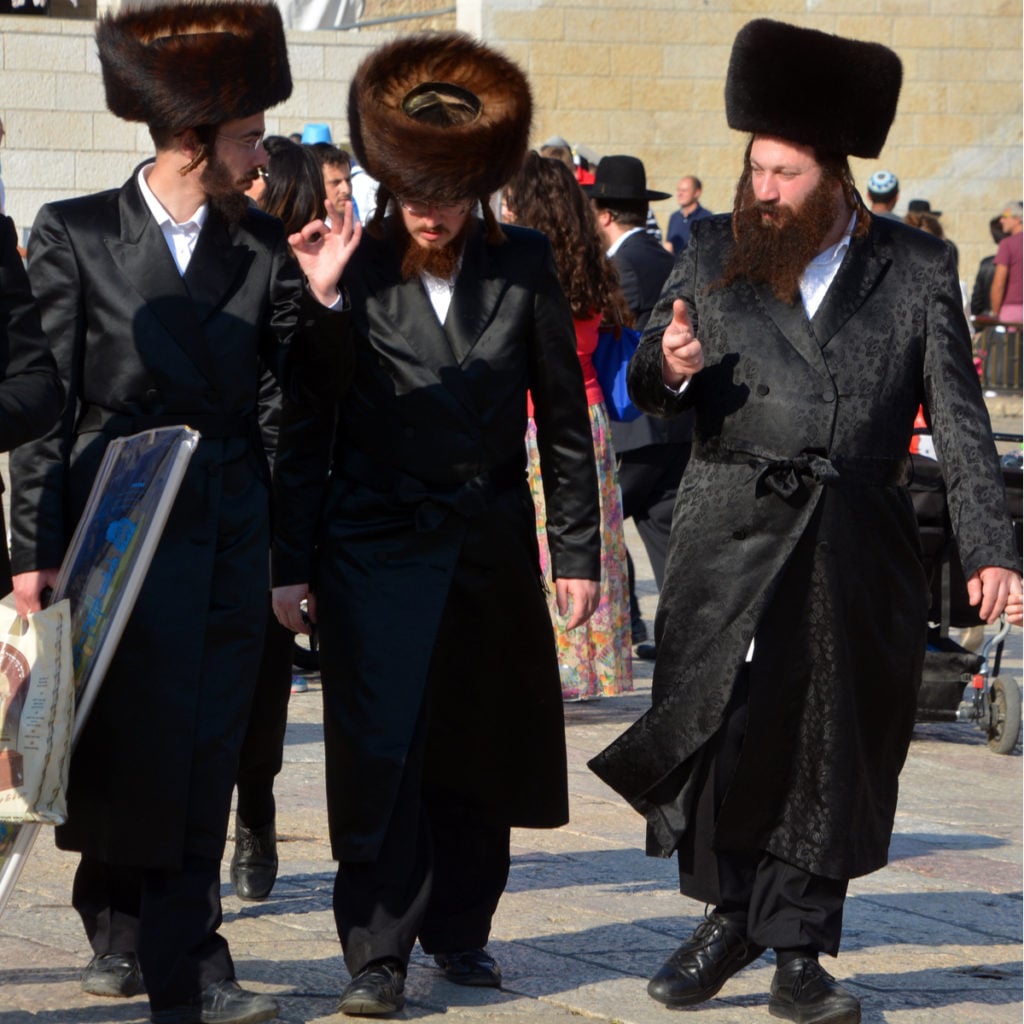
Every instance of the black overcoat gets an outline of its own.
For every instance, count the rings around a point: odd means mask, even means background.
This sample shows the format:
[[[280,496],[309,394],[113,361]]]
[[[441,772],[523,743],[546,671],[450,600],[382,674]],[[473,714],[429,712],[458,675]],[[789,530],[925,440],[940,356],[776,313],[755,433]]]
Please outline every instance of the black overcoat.
[[[571,313],[559,286],[547,239],[527,229],[505,228],[505,244],[485,244],[479,223],[473,223],[443,330],[418,277],[403,283],[393,243],[365,236],[343,279],[353,305],[354,380],[340,406],[329,484],[324,488],[331,438],[315,421],[283,425],[276,466],[275,584],[312,581],[316,592],[325,705],[326,760],[332,845],[335,858],[351,861],[374,860],[388,822],[418,717],[429,698],[428,777],[471,800],[496,823],[549,828],[567,821],[567,784],[560,682],[539,566],[534,513],[526,479],[526,391],[533,393],[548,511],[548,533],[556,576],[599,579],[598,510],[594,453]],[[430,672],[445,674],[444,690],[425,697]],[[457,590],[467,602],[454,614],[448,596]]]
[[[0,217],[0,451],[8,451],[45,433],[57,420],[63,404],[64,392],[52,353],[41,326],[39,314],[18,248],[14,223],[7,217]],[[0,507],[0,597],[11,592],[11,578],[5,518]],[[0,478],[0,494],[4,483]]]
[[[240,745],[260,656],[267,603],[269,535],[269,477],[255,417],[261,357],[289,387],[301,390],[306,374],[321,390],[338,385],[347,313],[330,313],[306,295],[279,222],[252,209],[233,226],[211,209],[183,279],[133,177],[120,189],[46,205],[39,211],[29,243],[29,272],[68,397],[60,423],[41,440],[22,446],[12,455],[12,559],[15,572],[58,567],[110,437],[177,422],[199,428],[201,436],[141,593],[71,763],[67,824],[58,830],[58,843],[114,864],[178,868],[185,853],[220,858]]]
[[[939,240],[888,219],[872,218],[866,238],[854,238],[821,306],[809,322],[802,305],[784,305],[766,287],[743,282],[717,288],[732,239],[729,216],[695,223],[691,241],[669,279],[629,372],[637,403],[660,416],[696,409],[694,451],[677,498],[669,557],[656,622],[658,649],[651,710],[591,763],[595,771],[648,817],[650,852],[670,853],[691,828],[707,740],[714,734],[752,640],[749,728],[737,769],[718,818],[713,845],[720,850],[764,850],[817,874],[845,879],[884,865],[896,807],[898,776],[910,741],[924,648],[927,600],[915,516],[901,484],[916,409],[925,404],[948,489],[951,515],[967,573],[989,564],[1016,567],[1018,561],[950,250]],[[679,398],[662,384],[661,339],[676,297],[684,298],[707,363]]]

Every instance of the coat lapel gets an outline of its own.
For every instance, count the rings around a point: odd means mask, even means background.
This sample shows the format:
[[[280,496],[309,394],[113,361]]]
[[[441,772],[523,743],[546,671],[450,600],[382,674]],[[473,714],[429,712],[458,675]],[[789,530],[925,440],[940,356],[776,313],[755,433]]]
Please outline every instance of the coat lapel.
[[[462,366],[492,319],[506,285],[504,280],[492,272],[481,226],[478,222],[467,239],[462,266],[457,280],[452,302],[445,323],[445,328],[455,360]]]
[[[780,300],[775,296],[770,286],[764,283],[757,283],[752,286],[768,316],[790,344],[797,350],[807,363],[823,376],[830,376],[818,341],[807,317],[803,305],[799,300],[791,305]]]
[[[812,331],[823,349],[868,298],[892,261],[886,258],[875,256],[869,238],[853,239],[834,281],[811,322]]]
[[[220,307],[226,294],[251,265],[253,254],[248,246],[234,243],[223,219],[211,209],[200,235],[183,279],[195,305],[198,317],[203,322]]]

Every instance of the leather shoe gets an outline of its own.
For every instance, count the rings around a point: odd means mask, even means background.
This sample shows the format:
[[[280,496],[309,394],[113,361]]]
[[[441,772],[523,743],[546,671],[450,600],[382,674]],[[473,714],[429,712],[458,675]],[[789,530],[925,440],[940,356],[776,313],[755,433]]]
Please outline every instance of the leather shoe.
[[[258,1024],[276,1019],[279,1014],[279,1006],[276,1000],[268,996],[242,989],[233,978],[210,983],[203,992],[188,1003],[160,1010],[153,1010],[150,1017],[155,1024]]]
[[[336,1011],[351,1016],[384,1016],[397,1012],[405,1005],[404,993],[405,969],[397,960],[381,960],[366,966],[355,975],[343,991]]]
[[[456,984],[467,986],[501,988],[502,972],[494,959],[483,949],[472,950],[434,955],[434,960],[441,969],[446,979]]]
[[[677,949],[648,984],[648,995],[672,1009],[697,1004],[712,998],[732,975],[764,953],[764,948],[750,943],[736,926],[718,914],[712,914],[697,927],[690,939]]]
[[[808,957],[798,957],[776,970],[771,984],[769,1010],[772,1015],[801,1024],[861,1024],[861,1009],[859,1000],[837,983],[835,979],[823,969],[816,959]]]
[[[230,879],[235,892],[240,899],[248,901],[262,901],[268,897],[276,880],[279,863],[276,846],[276,830],[274,821],[259,829],[249,829],[236,816],[235,847],[230,867]]]
[[[637,659],[644,661],[655,661],[657,656],[657,648],[656,643],[652,642],[640,643],[635,650],[635,655]]]
[[[131,997],[142,991],[143,983],[138,958],[134,952],[94,955],[82,973],[80,983],[82,990],[93,995],[113,997]]]

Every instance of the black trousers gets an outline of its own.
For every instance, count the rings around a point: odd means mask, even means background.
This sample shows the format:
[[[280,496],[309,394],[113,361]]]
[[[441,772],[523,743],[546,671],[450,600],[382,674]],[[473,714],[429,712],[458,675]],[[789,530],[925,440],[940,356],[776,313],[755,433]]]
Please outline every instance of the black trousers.
[[[649,559],[659,591],[663,582],[673,508],[681,479],[690,455],[691,446],[688,442],[650,445],[617,454],[617,468],[623,504],[623,516],[634,520]]]
[[[294,635],[280,624],[270,609],[268,617],[262,657],[237,773],[237,816],[248,828],[261,828],[275,819],[273,783],[282,766],[284,743],[291,686]]]
[[[151,1007],[155,1012],[187,1003],[213,982],[235,978],[234,968],[226,940],[217,932],[222,921],[219,860],[187,856],[180,871],[109,865],[83,854],[75,876],[71,901],[82,920],[94,954],[137,952]]]
[[[697,802],[694,828],[688,844],[679,854],[680,891],[700,901],[716,904],[716,911],[736,923],[754,944],[776,949],[804,948],[835,956],[839,950],[848,880],[823,877],[779,859],[767,851],[716,851],[713,847],[714,822],[733,775],[747,727],[749,672],[745,666],[740,672],[723,724],[713,740],[702,787]]]
[[[489,821],[486,811],[442,784],[424,779],[427,710],[420,717],[393,812],[379,854],[373,862],[338,862],[332,906],[347,968],[352,976],[374,961],[388,958],[406,964],[417,937],[426,953],[446,953],[481,948],[488,942],[492,918],[506,884],[510,865],[510,827]]]

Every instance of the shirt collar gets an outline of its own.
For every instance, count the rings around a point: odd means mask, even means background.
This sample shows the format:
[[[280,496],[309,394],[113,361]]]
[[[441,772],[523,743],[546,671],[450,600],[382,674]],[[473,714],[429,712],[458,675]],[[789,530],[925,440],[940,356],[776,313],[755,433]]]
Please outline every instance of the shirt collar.
[[[822,266],[841,261],[850,245],[852,235],[856,222],[857,214],[854,210],[841,238],[833,245],[816,255],[810,262],[809,266]]]
[[[635,227],[622,235],[606,249],[606,256],[609,258],[613,257],[621,246],[628,238],[637,233],[645,230],[645,227]]]
[[[200,230],[204,224],[208,214],[208,203],[203,202],[187,220],[179,223],[174,221],[170,214],[155,195],[148,184],[147,178],[154,165],[149,163],[142,166],[138,171],[137,180],[142,196],[152,215],[160,227],[183,228],[193,224],[196,230]]]

